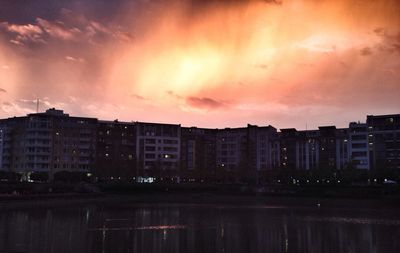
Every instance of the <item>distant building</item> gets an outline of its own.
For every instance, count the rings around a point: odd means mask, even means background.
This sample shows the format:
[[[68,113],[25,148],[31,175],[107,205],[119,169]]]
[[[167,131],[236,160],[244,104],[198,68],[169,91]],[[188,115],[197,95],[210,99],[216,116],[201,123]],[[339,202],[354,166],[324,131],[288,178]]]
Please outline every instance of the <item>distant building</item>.
[[[319,127],[319,130],[298,131],[294,128],[284,129],[283,128],[279,134],[280,158],[280,168],[288,170],[315,170],[319,169],[332,170],[339,170],[344,168],[348,162],[347,129],[337,129],[333,126],[327,126],[325,127]]]
[[[247,166],[248,162],[246,154],[247,138],[247,128],[226,128],[218,130],[216,140],[216,153],[217,175],[217,179],[222,182],[237,182],[241,180],[242,176],[245,176],[246,171],[251,167],[251,165]]]
[[[216,137],[217,129],[210,129],[191,127],[181,127],[181,164],[180,173],[182,178],[182,182],[215,182],[217,170],[216,167]]]
[[[176,124],[167,124],[134,122],[100,121],[94,118],[74,117],[54,108],[42,113],[36,113],[0,120],[0,177],[7,173],[20,175],[23,180],[31,180],[39,175],[47,175],[51,181],[60,172],[74,172],[90,176],[99,180],[124,180],[142,183],[165,182],[215,182],[261,184],[275,179],[309,175],[324,177],[340,177],[349,173],[336,173],[342,170],[357,169],[366,176],[366,172],[393,178],[400,173],[400,115],[367,116],[367,123],[350,123],[348,128],[337,128],[333,126],[323,126],[315,130],[298,131],[293,128],[282,129],[278,132],[274,127],[250,125],[238,128],[212,129],[192,127],[182,127]]]
[[[181,130],[180,125],[137,122],[136,125],[137,130],[136,141],[137,169],[137,181],[140,182],[167,181],[176,182],[180,182],[180,176],[179,172],[180,166],[180,152]]]
[[[121,122],[117,121],[99,121],[97,128],[97,137],[96,160],[93,172],[99,180],[111,180],[116,179],[131,180],[136,180],[137,172],[136,145],[136,123]]]
[[[299,147],[297,154],[298,158],[296,162],[296,168],[303,170],[315,170],[319,168],[320,164],[319,165],[320,159],[320,132],[317,130],[309,130],[305,131],[298,131],[299,139],[298,145]]]
[[[261,127],[253,125],[247,125],[247,136],[246,159],[249,166],[246,172],[247,181],[250,181],[258,183],[266,182],[271,170],[275,170],[279,168],[279,146],[276,142],[278,138],[277,130],[271,126],[263,126]]]
[[[400,170],[400,113],[395,115],[383,115],[377,116],[369,115],[367,116],[368,134],[368,142],[370,165],[373,170]]]
[[[217,161],[217,177],[219,181],[228,182],[261,182],[266,180],[268,170],[278,167],[279,160],[277,147],[274,141],[277,137],[277,131],[273,126],[260,127],[253,125],[249,125],[245,128],[231,128],[221,129],[217,131],[216,147]]]
[[[357,123],[353,122],[349,124],[349,137],[348,141],[349,145],[349,154],[350,162],[351,166],[357,169],[362,169],[369,170],[370,168],[368,140],[369,140],[367,124],[363,123]]]
[[[97,119],[92,118],[72,117],[62,111],[52,108],[43,113],[28,114],[27,116],[4,119],[0,121],[0,129],[2,136],[2,149],[0,153],[1,159],[1,171],[20,173],[25,180],[29,180],[31,174],[40,172],[48,174],[52,178],[56,172],[65,171],[87,173],[91,172],[93,168],[95,155],[96,137],[96,129]]]

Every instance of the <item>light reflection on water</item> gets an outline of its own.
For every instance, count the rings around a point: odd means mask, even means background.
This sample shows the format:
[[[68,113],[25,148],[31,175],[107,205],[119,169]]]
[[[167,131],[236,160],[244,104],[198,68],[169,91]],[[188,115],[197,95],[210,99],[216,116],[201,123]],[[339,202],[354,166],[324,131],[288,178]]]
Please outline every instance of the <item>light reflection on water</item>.
[[[108,252],[112,253],[127,252],[266,252],[400,252],[400,218],[391,212],[363,212],[356,210],[321,210],[310,208],[254,206],[186,205],[95,205],[86,207],[38,208],[0,211],[0,252],[54,252],[58,253],[69,252],[81,253],[86,252]]]

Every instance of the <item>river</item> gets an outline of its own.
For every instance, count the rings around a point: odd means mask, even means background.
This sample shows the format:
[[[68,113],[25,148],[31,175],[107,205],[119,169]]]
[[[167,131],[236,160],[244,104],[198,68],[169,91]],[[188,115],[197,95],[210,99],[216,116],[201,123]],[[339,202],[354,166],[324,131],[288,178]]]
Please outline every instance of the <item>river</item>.
[[[400,252],[400,215],[397,210],[345,208],[327,208],[315,206],[306,207],[266,205],[170,204],[114,204],[69,205],[68,206],[8,209],[0,210],[0,252],[60,253],[67,252],[80,253],[87,252],[106,253],[133,252],[172,252],[176,253],[199,252],[203,253],[216,252],[300,252],[316,253],[327,252],[341,253],[356,252],[382,252],[386,253]]]

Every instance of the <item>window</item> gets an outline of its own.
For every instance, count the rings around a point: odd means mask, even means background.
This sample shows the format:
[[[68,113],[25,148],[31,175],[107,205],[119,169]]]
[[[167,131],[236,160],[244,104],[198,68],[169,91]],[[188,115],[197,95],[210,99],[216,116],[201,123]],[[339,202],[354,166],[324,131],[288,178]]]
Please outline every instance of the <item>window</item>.
[[[367,144],[366,146],[366,143],[352,143],[352,148],[366,148]]]

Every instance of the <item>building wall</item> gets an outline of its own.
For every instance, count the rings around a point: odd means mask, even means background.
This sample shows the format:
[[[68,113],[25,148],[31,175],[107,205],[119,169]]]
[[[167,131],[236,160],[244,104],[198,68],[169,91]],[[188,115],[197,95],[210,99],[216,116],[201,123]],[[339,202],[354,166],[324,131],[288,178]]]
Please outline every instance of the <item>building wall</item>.
[[[375,116],[371,115],[367,116],[367,123],[369,132],[368,139],[369,154],[370,158],[370,162],[372,169],[377,170],[400,170],[400,114],[396,115],[387,115]]]
[[[179,172],[180,166],[180,153],[181,131],[180,125],[148,123],[136,122],[137,130],[137,135],[136,150],[138,166],[138,176],[140,181],[144,178],[150,178],[162,181],[166,180],[170,181],[179,182],[180,178]]]
[[[192,127],[182,129],[180,125],[134,122],[102,121],[92,118],[72,117],[60,110],[50,109],[43,113],[29,114],[23,117],[17,117],[0,120],[0,170],[19,173],[29,177],[30,172],[45,172],[51,176],[60,171],[69,171],[85,173],[94,173],[98,178],[109,179],[113,178],[133,180],[140,182],[159,181],[178,182],[265,182],[273,171],[319,170],[336,171],[352,167],[358,169],[379,171],[400,169],[400,115],[367,116],[367,123],[350,123],[348,128],[338,129],[334,126],[321,127],[317,130],[298,131],[294,129],[283,129],[279,132],[271,126],[260,126],[250,125],[241,128],[209,129]]]
[[[99,180],[107,180],[120,179],[132,181],[132,180],[136,180],[137,173],[136,148],[136,124],[134,123],[113,121],[99,121],[97,128],[97,137],[96,160],[94,168],[94,173]]]
[[[193,127],[187,128],[182,127],[181,130],[181,176],[183,182],[216,182],[216,177],[216,129],[206,129]]]
[[[46,172],[51,178],[56,172],[63,171],[70,171],[86,173],[91,171],[93,166],[95,151],[96,126],[97,120],[91,118],[71,117],[59,110],[49,109],[44,113],[30,114],[24,117],[16,117],[3,120],[0,124],[3,136],[2,141],[2,157],[1,170],[23,174],[24,179],[29,179],[29,174],[37,172]]]
[[[367,124],[363,123],[357,123],[353,122],[349,124],[349,151],[350,161],[353,167],[358,169],[362,169],[369,170],[370,168],[369,160],[368,143],[368,129]]]

